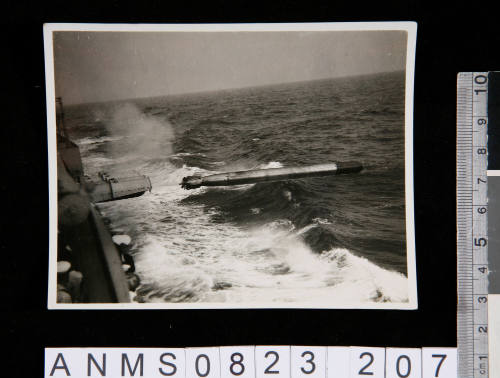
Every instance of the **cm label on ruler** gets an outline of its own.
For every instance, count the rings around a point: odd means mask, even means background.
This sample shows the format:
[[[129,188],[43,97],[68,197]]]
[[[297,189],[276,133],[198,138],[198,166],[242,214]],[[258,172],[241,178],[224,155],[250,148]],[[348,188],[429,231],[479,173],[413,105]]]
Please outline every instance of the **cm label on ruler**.
[[[218,347],[175,349],[151,348],[49,348],[45,349],[45,377],[163,377],[186,378],[298,378],[302,377],[321,378],[352,378],[356,377],[391,378],[456,378],[456,348],[403,348],[357,347],[291,346],[235,346],[233,347]]]

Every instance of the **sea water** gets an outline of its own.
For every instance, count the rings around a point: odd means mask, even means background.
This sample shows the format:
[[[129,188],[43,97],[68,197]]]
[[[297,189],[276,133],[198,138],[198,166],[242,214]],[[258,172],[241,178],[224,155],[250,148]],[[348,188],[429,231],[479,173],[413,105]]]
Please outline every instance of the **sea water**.
[[[405,78],[403,72],[372,75],[113,102],[66,106],[66,123],[70,136],[80,147],[86,173],[92,175],[104,170],[118,176],[121,172],[143,174],[151,178],[153,191],[140,197],[97,205],[108,220],[113,233],[130,235],[131,249],[141,281],[134,300],[138,302],[177,303],[181,302],[268,303],[319,303],[330,306],[383,302],[408,302],[405,212],[405,131],[404,110]],[[249,169],[297,166],[351,160],[361,161],[365,170],[357,174],[184,191],[179,185],[183,176]]]

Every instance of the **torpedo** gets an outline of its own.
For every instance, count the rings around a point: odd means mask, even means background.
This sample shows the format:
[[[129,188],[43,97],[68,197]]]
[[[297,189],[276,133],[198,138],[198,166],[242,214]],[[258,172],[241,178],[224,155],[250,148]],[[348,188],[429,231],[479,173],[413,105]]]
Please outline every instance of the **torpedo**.
[[[229,172],[204,176],[196,175],[184,177],[181,183],[181,187],[185,189],[195,189],[204,186],[226,186],[285,180],[312,177],[316,177],[331,176],[343,174],[358,173],[364,168],[359,162],[352,161],[350,162],[336,162],[298,167],[276,168]]]

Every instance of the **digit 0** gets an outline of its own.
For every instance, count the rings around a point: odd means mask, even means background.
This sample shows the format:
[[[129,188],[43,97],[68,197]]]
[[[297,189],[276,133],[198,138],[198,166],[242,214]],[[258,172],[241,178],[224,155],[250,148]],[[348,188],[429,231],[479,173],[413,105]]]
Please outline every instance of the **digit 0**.
[[[406,355],[400,355],[397,360],[396,365],[396,372],[399,378],[406,378],[410,375],[411,371],[411,363],[410,358]],[[401,370],[401,362],[402,360],[406,361],[406,368],[404,374]]]
[[[474,77],[474,82],[479,85],[485,84],[487,81],[487,77],[484,75],[478,75]]]
[[[204,354],[199,354],[201,355],[198,355],[195,361],[195,366],[196,374],[200,377],[206,377],[209,375],[210,371],[210,361],[208,356]],[[199,368],[199,362],[201,358],[205,359],[206,363],[206,367],[204,372],[201,372]]]

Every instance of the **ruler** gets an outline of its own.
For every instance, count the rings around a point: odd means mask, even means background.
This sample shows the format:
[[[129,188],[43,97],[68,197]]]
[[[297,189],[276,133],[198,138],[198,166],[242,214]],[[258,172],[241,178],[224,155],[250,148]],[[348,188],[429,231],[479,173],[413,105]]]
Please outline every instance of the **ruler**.
[[[458,338],[458,377],[463,378],[488,377],[488,259],[487,214],[488,210],[487,197],[487,134],[488,116],[487,112],[488,94],[488,73],[484,72],[459,73],[457,87],[457,230],[458,311],[457,316]]]

